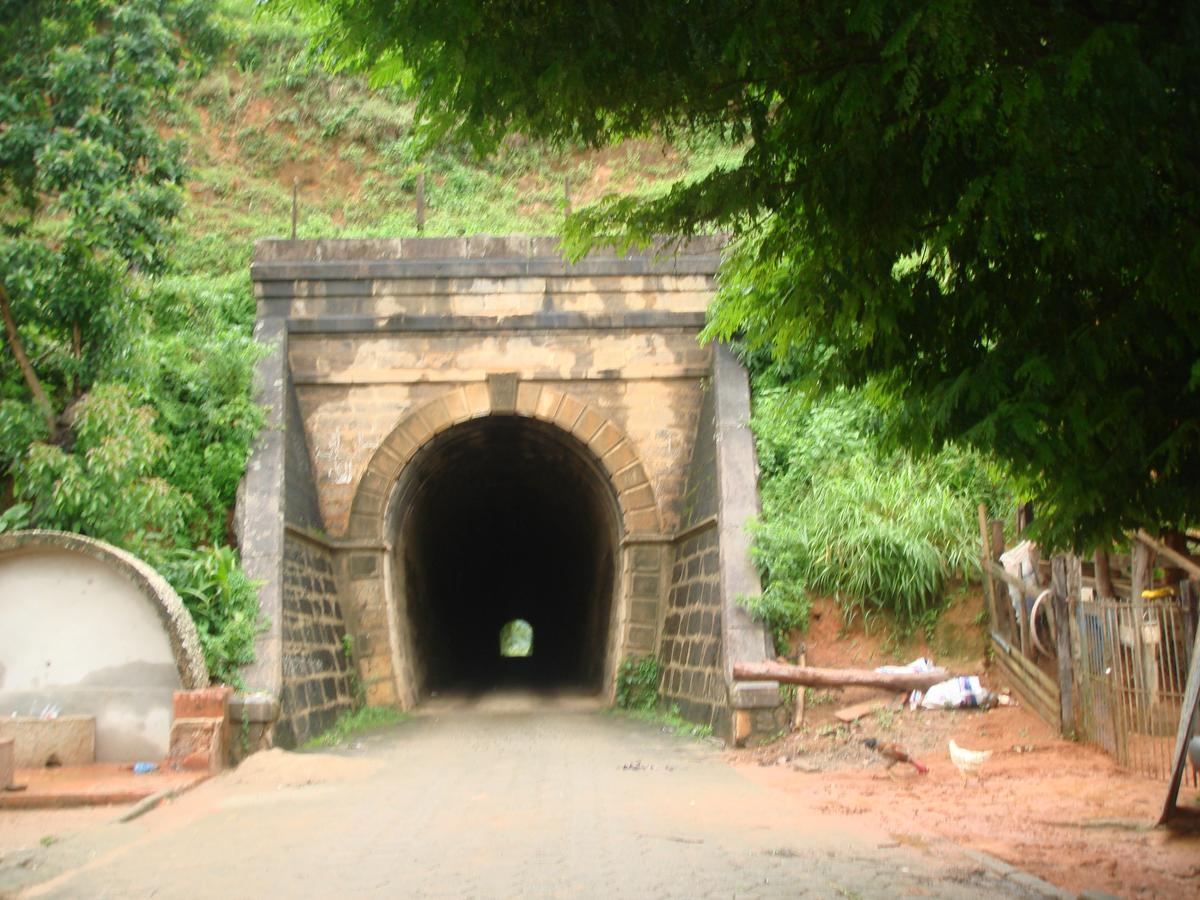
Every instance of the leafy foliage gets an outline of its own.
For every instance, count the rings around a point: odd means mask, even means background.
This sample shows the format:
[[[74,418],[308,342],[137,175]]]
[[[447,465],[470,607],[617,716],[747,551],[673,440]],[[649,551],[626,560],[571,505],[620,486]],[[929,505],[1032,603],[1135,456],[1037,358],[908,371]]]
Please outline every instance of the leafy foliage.
[[[0,530],[34,526],[86,533],[130,550],[160,569],[182,596],[196,622],[213,677],[237,683],[237,667],[251,660],[258,619],[255,591],[226,545],[226,514],[263,414],[250,402],[250,374],[257,355],[249,334],[253,305],[244,286],[164,274],[176,245],[173,224],[183,206],[183,145],[163,135],[154,112],[170,109],[179,72],[201,59],[188,56],[177,35],[201,43],[208,27],[207,4],[192,0],[96,0],[86,3],[38,2],[0,4],[0,295],[8,351],[0,357],[0,482],[10,488],[13,502],[0,516]]]
[[[233,549],[227,546],[185,547],[150,555],[149,559],[179,591],[196,625],[211,677],[222,683],[241,686],[239,667],[254,661],[254,638],[262,626],[255,585],[244,573]]]
[[[634,711],[651,711],[656,708],[659,698],[660,668],[656,658],[651,655],[638,658],[628,657],[622,661],[618,671],[616,689],[616,702],[619,709]]]
[[[182,204],[180,146],[160,136],[144,110],[168,98],[180,50],[152,0],[80,4],[7,2],[0,21],[0,109],[5,126],[0,133],[0,299],[18,326],[19,337],[8,327],[7,339],[16,354],[18,341],[38,365],[21,371],[53,432],[55,415],[70,397],[78,397],[118,347],[131,303],[125,273],[132,267],[149,273],[163,268],[170,224]]]
[[[1193,324],[1200,305],[1200,175],[1193,146],[1200,129],[1200,6],[1165,2],[1045,3],[1016,0],[982,6],[962,0],[864,0],[781,5],[708,0],[679,4],[542,3],[533,16],[524,3],[466,0],[433,6],[413,0],[274,0],[307,11],[330,58],[416,92],[418,117],[430,142],[452,136],[484,152],[510,136],[598,145],[632,134],[708,133],[745,152],[649,198],[613,197],[575,216],[567,226],[579,249],[614,234],[628,242],[721,228],[742,239],[708,334],[786,351],[820,344],[834,351],[819,361],[822,384],[872,385],[896,407],[891,436],[921,451],[955,441],[999,454],[1040,504],[1037,526],[1045,542],[1085,547],[1135,526],[1182,525],[1200,502],[1200,338]]]
[[[974,576],[978,568],[977,504],[984,501],[998,514],[1011,502],[994,467],[978,454],[952,447],[920,460],[903,451],[890,450],[882,442],[888,418],[866,392],[841,389],[818,395],[803,381],[789,380],[787,367],[769,366],[757,373],[753,421],[762,467],[762,516],[754,531],[753,555],[765,577],[763,594],[746,600],[748,607],[779,635],[806,625],[812,595],[835,596],[848,616],[886,614],[902,631],[927,621],[944,607],[947,579]]]

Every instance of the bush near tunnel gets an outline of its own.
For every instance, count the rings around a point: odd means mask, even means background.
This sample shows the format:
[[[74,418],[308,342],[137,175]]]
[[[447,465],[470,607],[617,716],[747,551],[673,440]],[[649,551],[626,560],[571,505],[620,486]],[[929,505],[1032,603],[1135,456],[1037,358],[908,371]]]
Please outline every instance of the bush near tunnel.
[[[659,688],[661,673],[658,662],[652,655],[639,658],[629,656],[622,661],[618,674],[616,692],[616,703],[619,708],[632,711],[653,711],[659,702]]]

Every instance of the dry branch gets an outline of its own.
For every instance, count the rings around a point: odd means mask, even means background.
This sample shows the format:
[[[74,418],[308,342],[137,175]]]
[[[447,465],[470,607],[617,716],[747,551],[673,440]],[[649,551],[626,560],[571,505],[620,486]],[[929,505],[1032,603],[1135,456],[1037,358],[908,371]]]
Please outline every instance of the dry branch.
[[[1165,545],[1151,536],[1143,530],[1139,529],[1135,535],[1138,540],[1178,566],[1186,571],[1192,578],[1200,578],[1200,566],[1192,559]]]

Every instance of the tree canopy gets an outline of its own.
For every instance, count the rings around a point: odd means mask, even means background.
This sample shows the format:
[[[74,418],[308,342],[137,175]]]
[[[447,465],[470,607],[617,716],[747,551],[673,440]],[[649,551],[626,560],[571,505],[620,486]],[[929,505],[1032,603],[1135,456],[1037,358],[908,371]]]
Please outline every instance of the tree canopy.
[[[174,82],[180,46],[159,15],[161,4],[151,0],[71,2],[2,0],[0,14],[0,294],[7,344],[44,419],[48,436],[58,433],[63,406],[78,398],[115,351],[113,342],[128,314],[128,271],[162,269],[169,225],[181,207],[181,148],[161,137],[149,115],[155,104],[166,98]]]
[[[964,441],[998,455],[1038,501],[1043,539],[1084,548],[1134,526],[1180,526],[1194,516],[1200,496],[1200,169],[1200,4],[1137,0],[1013,0],[988,4],[951,0],[854,0],[847,2],[524,3],[513,0],[463,0],[433,5],[410,0],[276,0],[307,11],[330,58],[409,86],[431,135],[455,135],[486,151],[511,132],[553,141],[598,144],[629,134],[715,133],[744,149],[741,162],[648,198],[613,197],[575,215],[566,227],[577,248],[606,234],[643,242],[657,235],[728,229],[735,238],[708,334],[772,348],[781,357],[801,351],[822,383],[866,384],[894,410],[894,437],[919,448]]]
[[[183,597],[194,618],[212,675],[236,683],[238,667],[251,659],[258,618],[256,591],[225,541],[227,512],[263,415],[249,397],[255,347],[249,333],[253,304],[242,273],[238,289],[161,277],[178,249],[173,224],[183,205],[184,150],[180,141],[166,137],[174,89],[194,54],[185,42],[213,37],[206,0],[0,0],[0,531],[28,526],[87,533],[134,552],[158,568]]]

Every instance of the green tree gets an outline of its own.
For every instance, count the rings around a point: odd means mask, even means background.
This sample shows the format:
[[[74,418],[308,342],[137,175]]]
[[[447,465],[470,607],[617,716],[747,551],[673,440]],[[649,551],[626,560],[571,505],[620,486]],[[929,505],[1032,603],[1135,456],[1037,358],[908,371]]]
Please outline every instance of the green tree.
[[[162,277],[173,249],[173,224],[182,207],[183,145],[160,132],[188,51],[203,58],[220,51],[222,36],[209,19],[208,0],[0,0],[0,307],[4,328],[0,360],[0,531],[32,525],[87,533],[132,551],[158,568],[180,593],[194,617],[211,674],[236,684],[239,666],[251,660],[259,618],[256,590],[226,545],[226,514],[263,414],[250,400],[250,376],[257,351],[249,333],[254,304],[243,282]]]
[[[1156,0],[1015,0],[985,4],[954,0],[864,0],[787,3],[690,0],[668,3],[525,3],[514,0],[273,0],[306,11],[329,58],[409,87],[429,137],[456,136],[485,153],[512,131],[552,141],[601,144],[633,133],[710,133],[744,149],[741,159],[651,198],[611,197],[571,218],[566,231],[577,251],[605,236],[644,243],[657,234],[729,230],[735,241],[708,333],[786,352],[799,347],[822,362],[814,373],[823,384],[863,385],[894,409],[892,437],[921,449],[956,441],[996,453],[1039,502],[1041,533],[1048,542],[1086,547],[1134,526],[1182,526],[1200,502],[1200,356],[1200,155],[1200,3]]]
[[[154,272],[163,268],[170,225],[181,207],[181,146],[161,138],[149,113],[170,95],[180,58],[178,39],[166,28],[155,0],[0,0],[0,247],[0,304],[10,356],[45,425],[45,437],[59,441],[70,418],[64,414],[119,351],[130,319],[131,271]],[[19,397],[11,378],[4,378],[6,394]]]

